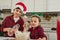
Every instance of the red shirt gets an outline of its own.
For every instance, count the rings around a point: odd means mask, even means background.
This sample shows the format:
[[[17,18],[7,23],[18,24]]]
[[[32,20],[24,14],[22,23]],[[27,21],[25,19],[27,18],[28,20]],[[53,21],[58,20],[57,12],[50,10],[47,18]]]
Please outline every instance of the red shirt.
[[[19,30],[22,31],[23,31],[23,26],[24,22],[22,18],[20,17],[18,21],[16,23],[14,20],[13,15],[11,16],[9,16],[5,18],[5,19],[2,23],[2,31],[3,29],[3,28],[7,28],[8,27],[13,28],[14,25],[19,24],[20,25]],[[8,36],[6,32],[5,35],[6,36]],[[14,37],[16,35],[11,36]]]
[[[40,26],[36,27],[35,29],[31,28],[27,31],[30,31],[30,39],[36,39],[46,37],[46,34],[45,36],[44,31],[42,27]]]

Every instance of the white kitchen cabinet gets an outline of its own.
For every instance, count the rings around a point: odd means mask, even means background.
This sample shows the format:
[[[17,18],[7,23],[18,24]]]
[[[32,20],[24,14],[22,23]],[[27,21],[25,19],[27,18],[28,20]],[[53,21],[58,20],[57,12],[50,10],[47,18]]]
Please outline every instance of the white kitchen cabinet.
[[[17,2],[21,2],[23,0],[14,0],[10,1],[12,2],[11,6],[12,4],[11,9],[11,11],[12,13],[15,6],[15,5]]]
[[[60,11],[60,7],[59,3],[60,5],[60,0],[48,0],[47,3],[47,11],[50,12],[56,11]]]
[[[17,2],[21,2],[23,0],[12,0],[12,5],[11,3],[12,7],[13,8]]]
[[[56,11],[60,11],[60,7],[59,3],[60,5],[60,0],[54,0],[56,1],[52,0],[0,0],[0,9],[12,9],[15,4],[15,3],[21,1],[19,2],[24,2],[27,7],[27,11],[30,12],[47,12]]]
[[[12,0],[12,10],[17,2],[22,2],[26,5],[27,9],[27,12],[33,12],[34,10],[34,0]]]
[[[0,0],[0,9],[11,9],[15,6],[16,2],[23,1],[21,0]]]
[[[21,1],[25,3],[27,7],[27,11],[30,12],[46,12],[46,8],[47,10],[46,5],[47,4],[46,1],[48,0],[22,0],[24,1]]]
[[[34,5],[35,3],[34,7],[34,11],[37,12],[46,12],[47,8],[47,0],[35,0],[35,1]]]
[[[47,8],[47,7],[46,3],[47,5],[46,1],[48,0],[23,0],[20,2],[23,2],[27,7],[27,12],[46,12]],[[15,0],[11,3],[13,3],[12,6],[14,6],[14,2],[15,3],[19,1],[20,0],[18,0],[15,2]]]
[[[55,33],[49,33],[49,40],[57,40],[57,34]]]
[[[11,9],[11,0],[0,0],[0,9]]]
[[[34,0],[25,0],[21,1],[27,6],[27,12],[34,12],[34,8],[35,4],[34,6]]]
[[[14,4],[19,1],[23,2],[27,7],[27,12],[46,12],[47,8],[47,0],[12,0],[12,7],[13,9]]]

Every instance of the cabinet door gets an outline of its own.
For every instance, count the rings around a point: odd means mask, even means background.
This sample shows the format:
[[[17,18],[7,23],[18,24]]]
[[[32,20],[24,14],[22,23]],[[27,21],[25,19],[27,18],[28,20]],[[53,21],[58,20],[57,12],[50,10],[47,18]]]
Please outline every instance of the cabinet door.
[[[47,4],[48,9],[47,11],[50,11],[48,12],[53,11],[60,11],[60,7],[59,3],[60,5],[60,0],[54,0],[56,1],[52,0],[49,0],[47,1],[48,3],[47,2],[48,6]]]
[[[34,10],[34,0],[12,0],[12,10],[13,8],[17,1],[18,3],[19,1],[24,3],[25,4],[27,8],[27,12],[33,12]]]
[[[27,12],[34,12],[34,0],[25,0],[21,1],[24,2],[27,7]]]
[[[12,5],[11,8],[11,12],[13,12],[13,10],[15,6],[15,5],[17,2],[21,2],[23,0],[12,0],[11,5]]]
[[[57,36],[56,33],[49,33],[49,40],[57,40]]]
[[[34,11],[37,12],[46,12],[47,8],[47,0],[35,0],[35,1],[34,5],[35,3],[34,9],[35,7]]]
[[[17,2],[21,2],[23,0],[12,0],[12,7],[13,9],[13,5],[14,7]]]
[[[0,0],[0,9],[11,9],[11,0]]]

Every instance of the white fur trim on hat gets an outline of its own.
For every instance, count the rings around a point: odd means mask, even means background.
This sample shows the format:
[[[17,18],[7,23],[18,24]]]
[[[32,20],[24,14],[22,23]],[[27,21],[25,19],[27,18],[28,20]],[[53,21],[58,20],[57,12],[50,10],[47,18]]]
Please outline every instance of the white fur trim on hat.
[[[26,14],[26,11],[23,11],[24,14]]]
[[[16,5],[16,7],[19,7],[23,12],[23,7],[20,5]]]

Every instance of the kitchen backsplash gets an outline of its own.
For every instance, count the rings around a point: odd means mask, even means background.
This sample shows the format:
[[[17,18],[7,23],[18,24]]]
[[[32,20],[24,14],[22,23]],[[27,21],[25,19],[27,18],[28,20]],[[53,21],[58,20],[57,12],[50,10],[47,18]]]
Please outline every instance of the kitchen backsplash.
[[[55,14],[55,16],[51,14],[54,14],[55,12],[50,13],[50,14],[45,12],[43,13],[43,12],[39,14],[38,14],[41,19],[41,26],[46,28],[53,28],[53,27],[56,28],[57,25],[57,19],[59,19],[60,18],[60,15]],[[27,18],[25,18],[23,17],[24,21],[29,21],[31,17],[32,14],[31,13],[30,14],[28,13],[25,15]],[[3,16],[3,19],[7,16],[11,15],[12,13],[3,13],[2,17]],[[46,20],[46,18],[43,16],[45,14],[46,15],[46,14],[49,14],[49,15],[47,16],[49,20]],[[49,19],[49,15],[52,15],[51,18]],[[3,20],[0,20],[0,24],[2,23]],[[57,12],[58,14],[60,14],[60,13]],[[37,14],[37,13],[34,13]],[[21,15],[24,16],[24,15]],[[34,14],[33,15],[34,15]],[[57,16],[56,15],[57,15]]]

